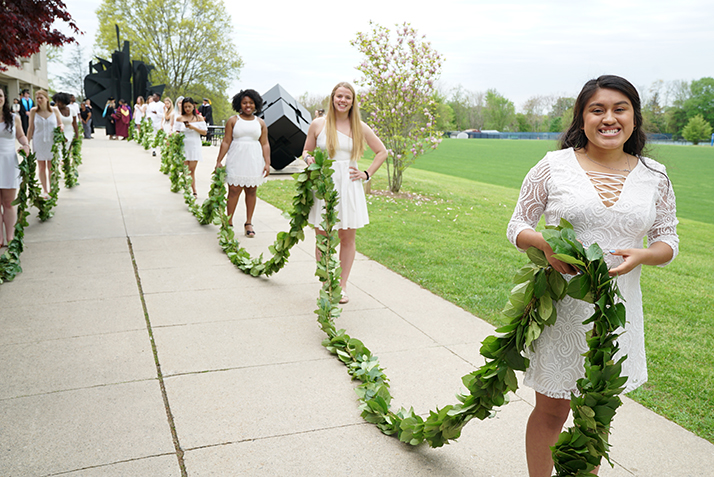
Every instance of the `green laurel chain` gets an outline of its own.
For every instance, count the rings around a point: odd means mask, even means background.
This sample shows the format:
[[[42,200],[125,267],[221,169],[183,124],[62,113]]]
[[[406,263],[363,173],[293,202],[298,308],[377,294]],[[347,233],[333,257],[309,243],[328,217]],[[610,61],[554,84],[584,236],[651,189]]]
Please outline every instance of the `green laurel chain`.
[[[519,389],[515,371],[525,371],[529,364],[526,351],[540,335],[544,328],[555,323],[557,316],[555,304],[567,295],[594,304],[594,314],[583,323],[594,326],[587,336],[589,350],[585,356],[585,377],[577,381],[578,395],[571,396],[574,425],[562,434],[552,450],[557,476],[590,476],[604,456],[608,460],[610,424],[620,403],[627,377],[620,376],[624,357],[615,362],[614,357],[619,350],[615,330],[625,325],[625,309],[616,283],[609,275],[602,251],[596,243],[585,249],[577,240],[571,224],[563,219],[558,227],[547,227],[543,235],[556,253],[554,257],[578,268],[582,273],[568,282],[550,266],[542,251],[532,248],[526,252],[530,261],[515,274],[513,289],[503,313],[511,322],[495,331],[500,335],[487,337],[482,343],[481,353],[487,360],[483,366],[461,379],[468,392],[456,396],[459,403],[435,409],[424,419],[411,408],[392,411],[388,379],[376,356],[359,340],[336,328],[334,320],[340,316],[339,299],[341,295],[339,262],[335,259],[335,248],[339,241],[335,228],[337,196],[331,176],[331,161],[321,150],[315,150],[315,163],[295,176],[297,192],[293,202],[290,233],[281,232],[270,250],[273,255],[268,261],[252,257],[238,242],[225,214],[220,214],[219,242],[231,261],[243,271],[254,276],[271,275],[285,265],[292,245],[305,238],[302,231],[315,196],[326,201],[320,226],[327,236],[317,235],[317,246],[321,253],[315,273],[323,284],[317,303],[318,322],[328,337],[321,344],[347,366],[349,375],[362,382],[356,389],[362,417],[385,433],[414,446],[426,441],[431,447],[439,447],[459,437],[464,426],[474,418],[482,420],[495,415],[496,409],[508,403],[508,393]],[[215,211],[225,209],[225,170],[220,168],[214,173],[209,198]],[[192,212],[201,220],[191,193],[188,169],[176,166],[178,171],[173,189],[184,188],[184,196]],[[172,160],[184,164],[180,154]]]

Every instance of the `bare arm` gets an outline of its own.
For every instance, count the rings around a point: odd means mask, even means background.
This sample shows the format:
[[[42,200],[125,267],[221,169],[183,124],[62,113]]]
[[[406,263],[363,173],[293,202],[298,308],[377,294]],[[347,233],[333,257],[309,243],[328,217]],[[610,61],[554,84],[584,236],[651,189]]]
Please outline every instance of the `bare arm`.
[[[59,111],[57,108],[52,108],[55,115],[58,127],[60,127],[60,129],[63,133],[64,130],[64,127],[62,122],[61,119]]]
[[[316,140],[318,135],[322,130],[324,126],[325,122],[324,117],[316,119],[310,124],[305,143],[302,156],[308,165],[314,163],[314,158],[310,155],[316,147]]]
[[[270,173],[270,166],[271,162],[270,151],[270,147],[268,139],[268,134],[267,127],[265,123],[261,118],[256,118],[260,121],[261,127],[261,135],[259,140],[262,146],[263,156],[265,161],[265,165],[263,173],[263,177],[267,177]]]
[[[23,131],[22,127],[22,123],[19,115],[16,115],[14,119],[15,125],[16,137],[17,141],[21,144],[22,148],[26,154],[30,154],[29,142]]]
[[[229,149],[232,142],[232,138],[233,136],[232,132],[234,125],[236,122],[236,116],[230,118],[226,124],[225,127],[224,137],[220,147],[216,165],[214,170],[222,166],[222,161]]]
[[[74,130],[74,139],[77,139],[79,136],[79,130],[77,122],[77,117],[75,116],[73,117],[72,126]]]
[[[34,133],[34,120],[36,112],[36,108],[32,108],[30,112],[29,119],[29,123],[27,135],[28,142],[33,139],[32,138]]]
[[[381,140],[376,135],[370,127],[366,123],[362,122],[363,131],[367,144],[375,154],[375,156],[367,171],[370,177],[378,170],[385,161],[387,157],[387,152],[385,147]]]

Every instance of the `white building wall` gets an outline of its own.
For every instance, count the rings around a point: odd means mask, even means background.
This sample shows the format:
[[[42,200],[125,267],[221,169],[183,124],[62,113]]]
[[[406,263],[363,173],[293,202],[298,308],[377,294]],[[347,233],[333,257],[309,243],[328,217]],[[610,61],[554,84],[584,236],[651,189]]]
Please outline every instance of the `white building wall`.
[[[29,89],[32,97],[34,98],[34,92],[39,89],[49,90],[47,63],[46,48],[43,44],[39,53],[35,54],[28,58],[21,58],[21,68],[9,67],[7,71],[0,71],[0,86],[5,90],[7,98],[12,105],[13,98],[20,98],[20,92],[24,89]]]

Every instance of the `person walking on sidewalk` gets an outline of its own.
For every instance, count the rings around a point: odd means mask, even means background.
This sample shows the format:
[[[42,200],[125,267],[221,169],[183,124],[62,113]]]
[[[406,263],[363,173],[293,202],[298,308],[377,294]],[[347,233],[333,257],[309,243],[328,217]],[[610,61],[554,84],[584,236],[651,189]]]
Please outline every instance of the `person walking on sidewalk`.
[[[639,282],[642,265],[665,265],[675,258],[678,252],[677,220],[674,194],[664,166],[642,155],[647,140],[642,128],[641,102],[635,87],[622,77],[606,75],[587,82],[576,100],[572,123],[562,138],[560,151],[551,152],[531,169],[524,180],[516,207],[507,229],[507,237],[520,251],[535,247],[543,251],[554,270],[566,275],[577,275],[577,269],[552,257],[554,252],[535,227],[542,215],[548,225],[558,225],[561,219],[567,219],[586,248],[596,241],[606,253],[610,276],[617,276],[626,309],[627,325],[618,338],[620,350],[615,359],[627,355],[622,367],[622,376],[628,376],[625,392],[632,391],[647,381],[642,302]],[[588,349],[586,334],[592,326],[582,324],[592,313],[592,304],[567,297],[556,305],[558,319],[554,325],[546,327],[534,343],[524,383],[536,391],[536,405],[529,418],[526,431],[526,452],[530,477],[552,476],[553,464],[551,451],[569,414],[571,393],[577,392],[576,380],[584,376],[584,354]],[[646,235],[648,248],[642,247]]]
[[[192,180],[191,185],[194,197],[197,197],[195,173],[197,163],[202,160],[202,145],[201,136],[206,134],[206,123],[197,113],[195,102],[191,97],[183,98],[181,105],[182,109],[182,114],[174,119],[174,130],[184,135],[185,164],[188,166]]]
[[[342,271],[340,282],[343,294],[340,303],[347,303],[349,299],[346,293],[347,283],[356,253],[356,229],[361,228],[369,223],[366,199],[362,183],[370,180],[387,158],[387,152],[385,146],[368,125],[361,120],[358,106],[355,100],[355,91],[351,84],[342,81],[334,87],[331,93],[327,116],[314,119],[309,128],[303,151],[303,157],[309,165],[315,161],[311,154],[316,147],[326,150],[330,157],[334,159],[332,176],[339,199],[337,207],[340,244],[340,263]],[[314,226],[317,234],[326,235],[319,227],[324,206],[323,200],[316,199],[310,212],[309,221]],[[359,171],[357,162],[363,155],[365,141],[375,154],[372,164],[364,171]]]
[[[20,182],[17,154],[15,150],[15,141],[17,140],[26,154],[30,152],[29,143],[23,131],[21,118],[11,112],[10,105],[6,98],[4,90],[0,87],[0,109],[1,113],[0,120],[0,248],[14,239],[14,229],[17,219],[17,213],[15,208],[12,204],[16,197]]]
[[[246,220],[244,227],[244,232],[247,237],[251,238],[255,236],[255,231],[252,224],[253,215],[257,199],[257,187],[264,183],[270,172],[270,147],[268,141],[266,123],[255,115],[261,112],[263,101],[258,92],[252,89],[247,89],[241,91],[232,98],[232,108],[239,114],[230,118],[226,124],[224,138],[221,144],[215,169],[221,166],[223,158],[227,155],[226,162],[227,183],[229,188],[227,204],[227,212],[229,216],[229,224],[233,226],[233,217],[241,193],[245,190]]]
[[[41,90],[36,91],[36,106],[31,110],[30,121],[27,138],[32,142],[32,148],[35,152],[37,164],[37,171],[45,198],[49,196],[50,186],[51,162],[53,158],[52,147],[54,143],[54,130],[62,125],[60,114],[57,108],[50,106],[50,99],[47,91]]]

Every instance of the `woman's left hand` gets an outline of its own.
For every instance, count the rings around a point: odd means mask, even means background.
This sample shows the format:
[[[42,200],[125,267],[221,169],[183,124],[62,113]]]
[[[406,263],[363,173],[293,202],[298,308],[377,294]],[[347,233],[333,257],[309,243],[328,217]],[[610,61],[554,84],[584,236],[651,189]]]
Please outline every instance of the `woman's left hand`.
[[[30,153],[30,149],[29,144],[27,145],[21,145],[21,147],[17,150],[18,154],[20,151],[24,151],[26,155],[29,155]]]
[[[266,164],[263,171],[263,176],[264,178],[269,176],[270,172],[270,165],[268,164]]]
[[[367,180],[367,175],[365,172],[361,171],[356,168],[352,166],[350,168],[350,177],[352,181],[363,180]]]
[[[632,249],[621,249],[610,251],[610,254],[616,256],[621,256],[624,261],[616,267],[609,270],[609,275],[612,276],[624,275],[643,263],[648,252],[648,249],[639,249],[636,248]]]

